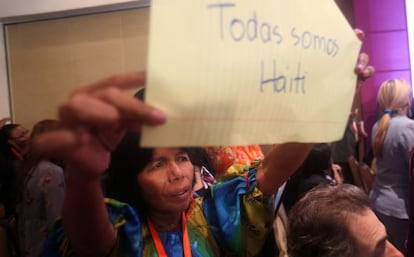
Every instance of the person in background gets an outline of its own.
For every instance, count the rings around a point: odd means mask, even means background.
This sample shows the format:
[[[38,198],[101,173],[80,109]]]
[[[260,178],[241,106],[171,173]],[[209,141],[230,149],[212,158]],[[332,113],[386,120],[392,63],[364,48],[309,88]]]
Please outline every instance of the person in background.
[[[26,152],[30,134],[30,131],[18,124],[7,124],[1,127],[2,144],[3,148],[8,148],[4,151],[8,151],[16,158],[14,159],[23,160]]]
[[[344,182],[353,184],[354,182],[350,166],[348,160],[351,155],[356,159],[358,159],[357,144],[359,139],[357,121],[356,122],[357,115],[355,112],[351,112],[349,117],[348,122],[344,135],[342,139],[331,143],[332,158],[334,163],[338,164],[341,168],[344,178]]]
[[[333,186],[324,184],[317,186],[311,190],[293,206],[288,217],[289,222],[287,238],[288,242],[288,253],[290,257],[403,257],[402,253],[397,249],[388,241],[385,227],[379,220],[371,209],[369,201],[366,194],[356,186],[349,184],[344,184]]]
[[[25,257],[40,257],[42,252],[46,236],[58,216],[60,216],[63,203],[65,182],[63,168],[59,166],[60,162],[55,162],[38,153],[29,143],[27,157],[23,162],[19,171],[19,177],[18,181],[19,189],[19,199],[17,211],[18,219],[18,233],[20,248],[20,256]],[[59,129],[59,121],[50,119],[38,121],[32,129],[31,140],[45,133]]]
[[[218,178],[221,176],[226,174],[231,166],[235,164],[247,166],[251,166],[249,165],[256,160],[264,158],[264,155],[260,146],[261,145],[247,145],[245,146],[223,146],[207,147],[205,148],[211,159],[215,170],[216,170],[216,177]]]
[[[369,198],[378,217],[384,224],[387,230],[390,241],[402,252],[406,255],[406,249],[405,242],[407,237],[409,220],[408,211],[410,203],[408,202],[409,196],[409,152],[414,146],[414,121],[406,117],[411,106],[412,92],[411,87],[405,81],[398,79],[391,79],[383,82],[380,87],[378,94],[378,103],[383,113],[379,121],[375,122],[372,132],[373,151],[376,162],[377,172],[370,193]]]
[[[3,240],[0,243],[0,253],[6,256],[12,256],[18,253],[18,248],[16,226],[16,198],[17,191],[16,184],[17,172],[21,164],[25,157],[29,136],[29,131],[19,124],[9,123],[10,119],[8,117],[1,120],[0,133],[0,214],[0,240]]]
[[[410,186],[409,204],[410,202],[409,211],[409,223],[407,241],[406,246],[407,244],[407,257],[414,257],[414,149],[412,149],[410,153],[410,160],[409,164],[410,166],[409,173],[410,179],[409,184],[410,182]]]
[[[11,121],[11,118],[9,117],[5,117],[1,119],[0,120],[0,128],[7,124],[7,123]]]
[[[195,172],[193,189],[194,193],[193,193],[195,198],[203,196],[212,185],[213,187],[216,183],[216,180],[214,176],[215,173],[213,165],[211,160],[204,148],[198,147],[188,148],[188,153],[191,161],[194,167],[194,172]]]
[[[29,131],[21,125],[12,123],[4,125],[0,129],[0,202],[3,203],[5,210],[5,218],[9,217],[15,213],[16,189],[16,179],[17,173],[16,173],[25,157],[26,152],[29,139]]]
[[[326,143],[322,143],[318,144],[315,144],[311,151],[297,172],[288,180],[282,197],[282,201],[288,214],[293,205],[307,192],[313,188],[321,184],[328,184],[333,185],[340,184],[343,182],[340,170],[332,163],[330,146]]]

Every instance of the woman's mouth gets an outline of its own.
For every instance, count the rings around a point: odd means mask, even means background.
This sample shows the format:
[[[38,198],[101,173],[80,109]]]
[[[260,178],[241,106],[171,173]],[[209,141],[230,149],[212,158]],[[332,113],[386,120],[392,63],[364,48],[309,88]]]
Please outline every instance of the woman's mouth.
[[[182,190],[184,191],[181,191],[175,194],[176,195],[181,195],[187,192],[187,190]]]
[[[190,190],[186,188],[187,189],[182,189],[173,193],[171,196],[176,199],[188,198]]]

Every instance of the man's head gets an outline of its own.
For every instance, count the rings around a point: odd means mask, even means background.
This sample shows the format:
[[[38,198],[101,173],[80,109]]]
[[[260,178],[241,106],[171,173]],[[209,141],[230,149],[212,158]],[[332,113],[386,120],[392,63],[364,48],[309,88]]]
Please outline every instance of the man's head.
[[[315,188],[310,191],[298,202],[294,206],[289,213],[288,248],[289,256],[294,257],[381,257],[402,257],[401,253],[387,241],[387,236],[385,228],[372,211],[370,207],[368,199],[364,192],[355,186],[346,184],[336,186],[322,185]]]

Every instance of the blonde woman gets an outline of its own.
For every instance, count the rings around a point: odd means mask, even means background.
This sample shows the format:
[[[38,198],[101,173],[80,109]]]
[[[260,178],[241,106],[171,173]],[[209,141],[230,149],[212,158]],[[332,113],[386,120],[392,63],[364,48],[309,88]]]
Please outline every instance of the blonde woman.
[[[411,104],[412,93],[411,88],[405,81],[399,79],[385,80],[381,85],[378,95],[378,102],[382,112],[382,116],[373,127],[372,138],[374,154],[377,161],[377,174],[370,195],[370,200],[375,210],[377,215],[387,228],[389,239],[400,251],[406,254],[405,243],[408,225],[408,202],[409,190],[408,155],[409,151],[414,145],[414,121],[407,117]]]

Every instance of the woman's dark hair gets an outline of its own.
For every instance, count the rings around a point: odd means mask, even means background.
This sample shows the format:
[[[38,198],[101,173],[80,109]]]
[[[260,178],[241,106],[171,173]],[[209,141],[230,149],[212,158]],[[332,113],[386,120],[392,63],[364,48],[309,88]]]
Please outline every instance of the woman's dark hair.
[[[0,128],[0,200],[5,206],[6,212],[6,216],[14,213],[16,197],[16,168],[15,157],[12,151],[12,149],[8,141],[10,139],[12,131],[16,128],[20,126],[19,124],[7,124]]]
[[[288,180],[283,193],[282,201],[287,212],[289,213],[292,206],[302,197],[304,193],[308,191],[315,186],[315,181],[312,180],[308,181],[307,179],[314,175],[325,177],[324,170],[330,169],[331,161],[331,150],[329,145],[325,143],[321,143],[319,144],[315,144],[311,151],[305,160],[299,168]]]
[[[209,155],[205,149],[200,147],[194,147],[192,148],[185,148],[191,160],[192,164],[197,166],[200,167],[204,166],[214,177],[215,175],[215,170]]]
[[[12,155],[12,153],[10,145],[8,142],[9,138],[10,139],[12,131],[16,128],[20,126],[19,124],[7,124],[0,128],[0,154],[4,156],[7,159],[11,157]]]
[[[308,156],[302,165],[302,173],[304,178],[310,177],[311,175],[315,174],[319,174],[323,175],[325,170],[329,169],[331,165],[331,150],[329,145],[325,143],[321,143],[319,144],[315,144]]]
[[[137,176],[152,159],[154,148],[143,148],[139,147],[140,138],[140,134],[135,132],[127,132],[115,150],[111,154],[111,161],[108,170],[108,177],[107,190],[108,196],[115,199],[129,204],[138,209],[144,208],[144,201],[141,199],[137,182]]]

